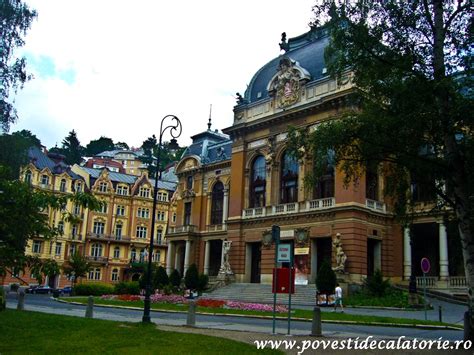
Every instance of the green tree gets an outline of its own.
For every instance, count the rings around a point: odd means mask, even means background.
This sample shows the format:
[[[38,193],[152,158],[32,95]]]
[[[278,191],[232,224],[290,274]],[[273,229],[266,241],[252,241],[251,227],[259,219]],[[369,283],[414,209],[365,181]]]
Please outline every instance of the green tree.
[[[0,123],[4,132],[8,132],[11,123],[14,123],[18,118],[16,110],[8,99],[12,91],[16,93],[18,89],[22,88],[25,82],[31,79],[31,75],[27,74],[26,69],[26,60],[24,57],[20,58],[14,58],[14,49],[18,47],[22,47],[25,43],[23,38],[30,27],[33,20],[37,15],[36,11],[31,9],[20,0],[0,0],[0,80]]]
[[[42,146],[40,139],[34,134],[31,131],[23,129],[24,130],[13,132],[12,135],[13,136],[25,139],[26,141],[30,142],[30,146],[35,146],[39,148],[43,147]]]
[[[406,223],[410,222],[409,205],[412,200],[410,182],[413,178],[434,191],[440,203],[438,211],[444,206],[451,208],[457,218],[471,303],[474,307],[474,285],[473,192],[474,184],[473,97],[472,93],[473,3],[469,1],[445,2],[441,0],[368,2],[360,0],[352,2],[325,2],[315,7],[315,25],[324,25],[332,38],[325,52],[326,64],[329,73],[340,82],[347,81],[351,74],[354,87],[346,112],[335,119],[322,124],[312,133],[302,130],[297,133],[292,131],[290,140],[296,154],[317,157],[330,150],[334,153],[335,164],[344,171],[347,184],[363,174],[368,165],[380,166],[386,178],[385,193],[396,198],[396,214]],[[314,177],[322,174],[322,163],[318,168]]]
[[[149,176],[154,177],[156,176],[156,160],[158,153],[158,142],[156,136],[152,135],[143,142],[142,147],[144,151],[144,155],[142,158],[143,163],[147,165],[148,167]],[[169,149],[169,142],[162,143],[162,148],[160,152],[160,169],[164,170],[166,166],[170,164],[171,162],[179,160],[185,148],[181,147],[176,151]]]
[[[163,289],[163,287],[169,284],[169,278],[164,267],[160,266],[159,266],[153,276],[153,281],[155,290],[156,289]]]
[[[69,259],[62,267],[64,272],[69,278],[73,278],[73,287],[79,278],[85,277],[92,267],[91,263],[88,262],[85,256],[81,255],[79,252],[75,252]]]
[[[115,144],[115,149],[128,150],[130,149],[128,144],[125,142],[118,142],[116,143]]]
[[[335,272],[332,269],[330,264],[325,260],[321,265],[321,266],[317,274],[316,281],[317,290],[321,293],[326,294],[333,294],[336,286],[336,281],[337,281]]]
[[[81,146],[76,133],[73,129],[68,135],[62,142],[62,147],[60,153],[65,155],[65,160],[66,164],[72,165],[81,163],[84,150],[85,149]]]
[[[181,284],[181,276],[178,270],[174,269],[169,276],[169,280],[170,284],[176,288],[179,288]]]
[[[19,178],[20,168],[28,163],[28,149],[33,145],[35,145],[35,136],[29,137],[18,132],[11,134],[4,134],[0,135],[0,165],[9,170],[4,172],[7,174],[6,178],[11,179],[15,179]],[[25,133],[30,131],[21,131]]]
[[[186,271],[184,279],[185,284],[186,288],[191,290],[195,290],[198,288],[199,282],[199,277],[198,270],[196,264],[191,264]]]
[[[88,156],[93,156],[97,155],[97,154],[105,151],[114,150],[115,146],[112,139],[102,136],[100,138],[95,140],[91,140],[89,144],[88,143],[85,149],[85,155]]]

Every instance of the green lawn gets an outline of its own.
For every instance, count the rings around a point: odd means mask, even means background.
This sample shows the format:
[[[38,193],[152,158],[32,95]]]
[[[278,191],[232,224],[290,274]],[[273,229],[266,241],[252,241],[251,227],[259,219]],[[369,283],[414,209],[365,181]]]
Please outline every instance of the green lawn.
[[[412,319],[387,317],[358,315],[343,313],[322,312],[322,320],[347,321],[354,321],[363,324],[380,323],[417,325],[450,325],[452,324],[442,323],[435,321],[429,321]],[[197,312],[219,314],[231,314],[257,316],[272,316],[272,312],[247,311],[243,310],[217,308],[197,307]],[[99,297],[94,297],[94,303],[98,304],[122,306],[143,308],[143,301],[131,301],[109,300],[104,300]],[[187,312],[188,305],[183,304],[151,303],[152,309],[159,310],[170,311]],[[307,319],[312,319],[314,313],[310,310],[293,309],[292,312],[293,317]],[[87,304],[87,297],[66,297],[61,299],[67,301],[72,301]],[[276,316],[287,318],[287,313],[280,313]]]
[[[251,345],[226,339],[195,334],[159,331],[153,324],[118,322],[23,311],[7,310],[0,313],[0,354],[40,353],[49,354],[73,354],[77,353],[116,354],[223,354],[262,353]]]

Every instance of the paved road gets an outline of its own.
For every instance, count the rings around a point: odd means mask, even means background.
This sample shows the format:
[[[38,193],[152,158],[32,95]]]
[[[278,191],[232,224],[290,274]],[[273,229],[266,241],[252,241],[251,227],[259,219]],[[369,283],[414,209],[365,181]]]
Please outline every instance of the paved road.
[[[409,328],[398,328],[335,324],[324,323],[323,328],[323,336],[365,337],[371,335],[378,338],[389,338],[403,336],[410,338],[437,339],[441,337],[448,340],[462,340],[463,332],[455,330],[428,330]],[[272,327],[272,320],[230,316],[217,316],[197,315],[196,320],[197,326],[205,328],[218,329],[251,331],[261,333],[271,333]],[[85,306],[67,304],[58,302],[52,299],[47,295],[26,295],[25,308],[27,310],[84,317],[85,311]],[[142,311],[112,308],[94,307],[94,318],[122,321],[139,322],[142,316]],[[178,313],[157,312],[152,311],[152,321],[159,324],[180,326],[186,324],[186,314]],[[309,335],[311,327],[311,322],[291,321],[291,334],[298,335]],[[277,332],[283,334],[287,333],[287,321],[277,321]],[[10,293],[7,298],[7,307],[16,308],[16,294]]]

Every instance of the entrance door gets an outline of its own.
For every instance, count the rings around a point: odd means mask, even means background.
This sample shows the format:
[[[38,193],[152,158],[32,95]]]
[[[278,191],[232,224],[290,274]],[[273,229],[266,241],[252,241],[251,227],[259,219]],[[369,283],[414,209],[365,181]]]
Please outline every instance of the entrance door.
[[[332,261],[332,238],[328,237],[324,238],[317,238],[316,240],[317,258],[317,271],[319,271],[323,262],[326,261],[331,265]]]
[[[210,250],[209,271],[209,276],[217,276],[220,269],[222,256],[222,240],[211,240],[210,243]]]
[[[261,272],[260,268],[261,264],[261,243],[252,243],[251,246],[251,277],[250,282],[253,283],[260,283],[260,276]]]

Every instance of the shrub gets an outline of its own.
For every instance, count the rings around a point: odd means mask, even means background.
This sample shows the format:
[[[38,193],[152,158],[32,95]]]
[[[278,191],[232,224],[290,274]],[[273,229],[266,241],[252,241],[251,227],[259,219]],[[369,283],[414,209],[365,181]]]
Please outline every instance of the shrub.
[[[169,284],[169,278],[164,267],[161,266],[157,268],[157,269],[153,276],[153,282],[155,289],[163,289],[163,287]]]
[[[199,277],[198,270],[196,264],[191,264],[187,270],[185,274],[185,278],[184,280],[186,288],[193,290],[197,290],[199,282]]]
[[[204,291],[208,285],[209,279],[208,275],[202,274],[200,274],[199,277],[198,281],[198,285],[197,290],[200,292]]]
[[[101,283],[84,283],[82,284],[76,285],[74,288],[75,295],[80,296],[87,296],[91,295],[94,296],[101,296],[105,294],[112,294],[114,291],[114,287],[110,285]]]
[[[382,273],[380,270],[376,270],[374,274],[366,279],[364,281],[364,287],[366,288],[370,295],[378,297],[381,297],[385,295],[390,286],[390,282],[388,279],[384,280],[383,277]]]
[[[170,284],[163,286],[163,294],[166,295],[171,295],[173,292],[173,286]]]
[[[4,311],[6,308],[6,297],[5,290],[3,286],[0,286],[0,311]]]
[[[327,294],[333,293],[335,289],[336,285],[336,275],[327,261],[324,261],[321,266],[316,278],[316,285],[319,292]]]
[[[117,283],[114,288],[114,293],[120,295],[139,295],[140,293],[140,287],[138,282],[134,281],[127,282],[123,281],[118,283]]]
[[[178,270],[174,269],[172,273],[171,273],[169,277],[169,281],[171,285],[177,288],[179,288],[179,287],[181,283],[181,276]]]

